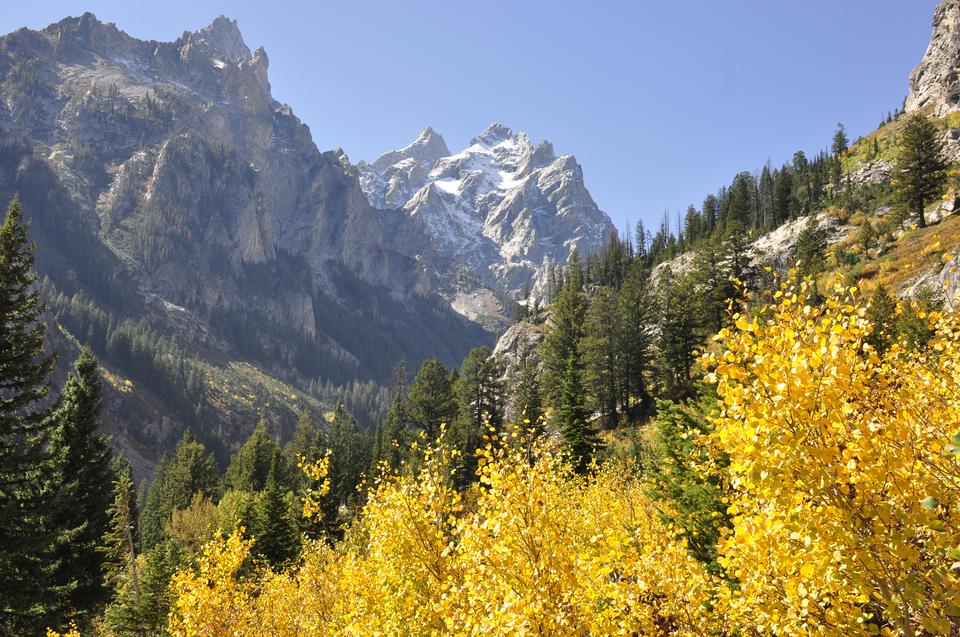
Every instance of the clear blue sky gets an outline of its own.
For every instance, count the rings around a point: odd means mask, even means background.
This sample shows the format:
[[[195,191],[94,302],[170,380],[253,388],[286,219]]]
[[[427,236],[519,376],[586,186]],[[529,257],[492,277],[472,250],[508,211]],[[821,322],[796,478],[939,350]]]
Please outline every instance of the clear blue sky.
[[[354,162],[409,143],[425,124],[441,132],[454,152],[494,120],[553,142],[557,152],[577,155],[592,195],[622,229],[627,220],[656,223],[664,211],[682,209],[728,182],[737,171],[785,161],[799,148],[811,153],[828,145],[837,121],[845,124],[853,137],[867,133],[906,96],[908,73],[920,59],[928,42],[936,0],[805,0],[567,1],[333,1],[295,2],[287,0],[225,1],[45,0],[41,2],[3,2],[0,31],[42,27],[65,16],[90,11],[137,37],[171,41],[185,30],[197,30],[222,13],[237,20],[250,49],[263,45],[270,58],[270,77],[276,99],[289,104],[310,127],[320,149],[342,147]]]

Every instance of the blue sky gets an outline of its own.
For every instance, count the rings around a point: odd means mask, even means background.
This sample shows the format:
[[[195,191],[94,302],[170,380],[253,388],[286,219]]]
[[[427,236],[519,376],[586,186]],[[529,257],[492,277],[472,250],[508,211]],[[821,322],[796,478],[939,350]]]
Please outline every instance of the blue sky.
[[[425,124],[435,127],[455,151],[494,120],[553,142],[557,152],[576,154],[593,197],[621,228],[640,219],[654,225],[664,212],[683,209],[729,181],[736,172],[785,161],[799,148],[812,153],[828,145],[837,121],[845,124],[853,137],[867,133],[906,96],[908,75],[927,47],[936,0],[765,0],[605,1],[387,1],[341,0],[334,2],[166,0],[159,2],[45,0],[41,2],[3,2],[0,33],[24,26],[35,28],[88,10],[137,37],[172,41],[183,31],[199,29],[221,13],[236,19],[250,48],[265,47],[270,58],[270,77],[275,98],[289,104],[310,127],[320,149],[342,147],[355,162],[407,144]]]

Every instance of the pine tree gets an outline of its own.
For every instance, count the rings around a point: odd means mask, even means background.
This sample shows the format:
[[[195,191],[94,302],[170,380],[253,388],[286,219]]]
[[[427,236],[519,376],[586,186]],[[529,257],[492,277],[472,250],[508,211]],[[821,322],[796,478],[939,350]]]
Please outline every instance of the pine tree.
[[[105,622],[115,634],[123,635],[125,626],[132,622],[128,605],[119,604],[121,600],[128,600],[135,605],[141,603],[140,575],[139,570],[140,565],[136,547],[136,519],[135,488],[131,469],[122,459],[116,459],[113,468],[114,476],[113,487],[114,499],[108,511],[110,526],[101,548],[104,558],[104,570],[105,580],[111,591],[114,602],[107,606],[105,613]]]
[[[613,290],[603,287],[595,291],[584,321],[584,336],[580,342],[584,367],[584,384],[588,394],[590,407],[600,414],[602,427],[615,428],[619,421],[618,410],[620,391],[619,360],[621,355],[617,316],[617,298]]]
[[[451,433],[452,440],[463,455],[464,467],[459,477],[462,484],[473,480],[476,468],[475,452],[480,446],[482,438],[489,429],[500,431],[503,425],[504,390],[501,378],[504,373],[503,365],[492,353],[488,347],[479,347],[470,351],[461,366],[456,388],[456,393],[459,407],[459,414]]]
[[[867,316],[874,329],[865,339],[876,351],[878,355],[883,356],[896,338],[896,303],[883,284],[877,286],[871,298],[867,311]]]
[[[717,546],[721,527],[729,522],[718,477],[705,477],[700,467],[706,459],[706,450],[695,443],[692,434],[709,434],[710,417],[716,408],[716,396],[701,396],[698,401],[679,404],[668,401],[658,401],[656,418],[643,455],[643,471],[650,479],[650,492],[654,499],[669,504],[659,508],[666,522],[681,530],[693,555],[712,568],[716,568]]]
[[[908,119],[899,137],[894,173],[894,183],[900,200],[909,212],[915,215],[920,228],[926,227],[924,212],[925,206],[939,195],[946,180],[947,172],[947,163],[943,156],[944,145],[935,126],[924,115],[916,114]]]
[[[381,460],[386,462],[391,469],[398,469],[404,461],[409,440],[407,429],[409,419],[407,409],[405,392],[400,392],[395,395],[393,403],[383,426],[381,442]]]
[[[33,248],[28,239],[28,230],[18,199],[13,199],[0,230],[0,634],[27,635],[38,633],[43,629],[46,612],[59,603],[50,578],[57,566],[53,553],[53,537],[47,521],[52,493],[43,487],[50,464],[46,449],[52,424],[45,401],[49,390],[49,379],[55,358],[43,354],[44,326],[41,317],[43,309],[35,286],[36,276],[33,272]]]
[[[557,407],[557,415],[560,431],[563,436],[569,458],[578,473],[584,473],[593,459],[600,442],[595,429],[589,419],[589,413],[585,405],[583,388],[581,381],[582,374],[575,357],[571,356],[567,362],[567,369],[561,380],[560,391]]]
[[[694,285],[689,275],[677,279],[668,270],[660,278],[657,291],[657,302],[659,313],[658,328],[658,368],[665,395],[677,401],[691,395],[694,387],[691,371],[696,358],[695,351],[700,342],[698,335],[700,330],[695,318],[696,314],[695,297],[688,292]]]
[[[451,425],[457,413],[457,406],[452,383],[449,372],[437,359],[432,358],[424,361],[414,380],[407,397],[411,421],[423,429],[429,442],[435,440],[438,436],[441,424]]]
[[[55,468],[52,474],[56,495],[52,515],[58,538],[58,568],[55,575],[55,586],[70,593],[61,599],[69,614],[65,619],[77,620],[83,626],[89,626],[89,620],[107,601],[110,592],[103,579],[104,557],[101,548],[109,526],[108,508],[113,499],[112,454],[105,439],[99,434],[102,399],[102,383],[97,362],[89,349],[83,348],[75,366],[75,374],[68,379],[53,417],[56,427],[50,444]]]
[[[535,362],[528,356],[522,365],[519,378],[515,384],[516,388],[514,398],[515,419],[517,423],[528,429],[538,430],[542,424],[543,414],[542,391],[539,376],[539,371]]]
[[[256,492],[264,489],[274,456],[279,449],[278,443],[269,436],[265,421],[261,420],[245,443],[232,457],[224,477],[224,489]],[[282,475],[281,480],[288,476]]]
[[[104,557],[104,568],[105,582],[115,593],[129,586],[139,599],[139,579],[137,561],[137,532],[136,523],[137,519],[135,486],[131,466],[120,458],[115,458],[113,465],[114,480],[112,484],[113,500],[108,509],[109,527],[104,536],[100,550]]]
[[[174,509],[184,509],[189,506],[196,492],[211,497],[218,495],[219,477],[215,460],[202,444],[196,440],[190,432],[186,431],[175,452],[173,459],[162,458],[155,471],[153,480],[147,491],[140,517],[141,541],[145,551],[154,547],[164,540],[164,530]]]
[[[820,226],[815,216],[810,216],[797,237],[797,242],[794,259],[794,267],[798,281],[809,277],[813,279],[812,299],[815,303],[817,297],[816,284],[816,276],[826,268],[826,253],[828,238],[826,230]]]
[[[281,470],[281,456],[278,450],[273,456],[265,487],[260,497],[257,507],[253,532],[256,551],[272,565],[280,565],[295,557],[299,547],[296,527],[291,519],[285,491],[277,476]]]
[[[588,305],[586,299],[581,290],[581,280],[576,271],[572,271],[570,281],[561,289],[553,305],[550,320],[550,327],[545,336],[541,349],[544,362],[547,385],[550,397],[555,404],[559,398],[561,382],[567,372],[568,362],[572,359],[578,372],[582,374],[582,366],[580,358],[580,341],[583,336],[583,326]]]
[[[182,556],[175,542],[167,540],[158,544],[138,559],[139,587],[127,586],[120,589],[105,611],[104,622],[116,637],[164,637],[168,634],[165,629],[172,599],[170,580],[182,562]]]
[[[618,297],[617,323],[621,384],[621,411],[638,419],[650,411],[652,401],[647,380],[652,368],[654,337],[651,327],[655,318],[653,301],[649,288],[648,271],[642,262],[636,261],[629,268]]]

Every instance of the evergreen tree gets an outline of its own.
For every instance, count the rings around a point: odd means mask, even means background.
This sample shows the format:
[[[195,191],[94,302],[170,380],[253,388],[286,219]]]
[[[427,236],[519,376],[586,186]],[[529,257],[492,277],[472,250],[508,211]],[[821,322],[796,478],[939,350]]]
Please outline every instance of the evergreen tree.
[[[847,135],[846,130],[842,123],[838,123],[832,142],[831,151],[833,157],[832,168],[833,184],[839,184],[842,173],[842,155],[847,151],[849,144],[849,139]]]
[[[461,366],[456,388],[459,408],[459,414],[451,434],[453,442],[463,455],[464,467],[459,479],[464,483],[472,480],[476,469],[476,461],[475,454],[488,427],[498,431],[502,429],[503,422],[504,390],[501,379],[504,373],[503,365],[492,353],[488,347],[479,347],[470,351]]]
[[[423,429],[429,441],[435,440],[438,436],[441,424],[451,425],[457,413],[457,406],[452,383],[448,370],[435,357],[424,361],[414,380],[407,397],[411,421]]]
[[[571,272],[571,279],[560,291],[556,300],[553,304],[550,320],[550,327],[545,336],[541,347],[548,389],[550,396],[554,403],[558,403],[562,378],[567,374],[569,360],[573,360],[575,369],[582,374],[582,364],[580,358],[580,341],[583,336],[583,326],[588,306],[587,301],[581,290],[581,280],[575,272]]]
[[[584,336],[580,342],[584,367],[584,383],[589,399],[589,406],[600,415],[602,427],[613,428],[618,424],[618,408],[620,392],[619,362],[620,354],[619,323],[617,319],[617,295],[609,288],[601,287],[594,294],[584,322]]]
[[[542,425],[543,412],[542,393],[539,376],[539,371],[535,363],[529,355],[522,365],[519,377],[515,384],[514,405],[516,423],[528,429],[539,430]]]
[[[599,441],[594,426],[589,420],[589,413],[585,404],[583,388],[581,382],[582,372],[575,357],[571,356],[567,362],[567,372],[562,376],[557,407],[557,416],[559,423],[559,428],[564,440],[569,459],[578,473],[585,473],[599,446]]]
[[[60,599],[70,616],[57,618],[60,625],[64,619],[77,620],[81,626],[88,627],[90,619],[107,601],[110,593],[103,579],[104,559],[102,548],[104,538],[109,529],[108,509],[113,499],[112,454],[105,439],[99,435],[102,398],[102,383],[97,363],[90,350],[84,347],[75,365],[75,373],[67,381],[54,414],[55,428],[51,443],[55,497],[52,516],[58,537],[58,568],[55,575],[55,587],[69,593]]]
[[[945,183],[947,174],[947,163],[943,156],[943,142],[934,124],[922,114],[915,114],[908,119],[899,137],[894,173],[895,177],[894,181],[900,201],[910,213],[915,215],[920,228],[926,227],[924,212],[925,206],[939,195]]]
[[[873,326],[873,330],[865,339],[876,351],[880,357],[884,355],[896,338],[896,303],[883,284],[877,286],[871,298],[867,311],[867,317]]]
[[[810,216],[798,235],[794,259],[794,266],[798,280],[802,280],[809,276],[813,279],[812,300],[816,302],[818,295],[816,287],[816,277],[826,268],[826,253],[828,237],[826,230],[820,226],[815,216]]]
[[[140,540],[144,552],[163,541],[163,534],[169,511],[164,512],[164,506],[162,492],[166,479],[167,468],[169,464],[169,457],[163,453],[155,469],[153,478],[146,490],[145,496],[141,504],[139,518]]]
[[[701,467],[707,456],[705,448],[696,444],[693,435],[710,433],[710,417],[716,408],[716,396],[703,396],[700,400],[682,404],[658,400],[656,419],[644,453],[643,471],[650,479],[650,492],[655,501],[666,502],[668,506],[658,507],[667,524],[672,524],[681,530],[693,555],[716,571],[717,545],[721,527],[729,523],[718,477],[704,477]]]
[[[211,497],[218,495],[219,476],[215,460],[202,444],[187,430],[176,449],[172,461],[163,457],[155,472],[153,481],[148,489],[141,512],[140,525],[144,550],[148,550],[163,541],[165,528],[173,511],[177,509],[186,509],[190,504],[196,492]]]
[[[406,394],[401,390],[395,397],[382,429],[382,433],[380,449],[380,456],[376,462],[385,461],[392,470],[400,467],[405,459],[408,443],[407,424],[409,420],[406,401]]]
[[[658,368],[665,395],[674,400],[679,400],[691,395],[693,390],[692,367],[696,359],[695,351],[700,342],[696,320],[695,295],[689,294],[694,285],[690,275],[677,278],[668,271],[661,276],[657,291],[657,302],[659,313]]]
[[[44,326],[40,316],[43,310],[35,285],[36,276],[33,272],[33,248],[28,239],[28,230],[18,199],[13,199],[0,230],[0,634],[28,635],[41,633],[48,612],[61,603],[50,579],[57,567],[53,553],[54,539],[48,525],[52,493],[43,486],[51,466],[46,449],[52,422],[45,404],[54,358],[43,354]]]
[[[116,458],[113,463],[112,502],[107,510],[109,525],[100,549],[104,559],[104,570],[105,582],[116,595],[127,587],[131,588],[137,598],[139,598],[139,582],[137,554],[137,518],[135,486],[131,467],[122,458]]]
[[[621,412],[630,414],[633,418],[639,418],[649,412],[652,401],[647,380],[652,368],[654,336],[650,326],[654,323],[655,313],[649,287],[648,271],[642,262],[636,260],[629,268],[618,297],[617,323],[621,384]]]
[[[325,443],[331,454],[329,470],[330,491],[327,498],[333,510],[328,510],[328,519],[335,519],[334,514],[337,508],[351,503],[356,493],[356,489],[362,478],[363,469],[367,466],[370,460],[369,449],[370,439],[361,432],[355,419],[346,413],[342,403],[338,403]]]
[[[180,565],[182,556],[175,542],[167,540],[160,543],[147,552],[138,563],[139,587],[127,586],[120,589],[105,611],[104,622],[116,637],[166,637],[168,634],[165,629],[172,599],[170,580]]]
[[[132,620],[129,606],[121,604],[121,600],[128,600],[135,605],[141,603],[139,564],[136,547],[136,518],[135,488],[131,468],[119,458],[114,461],[113,501],[108,510],[110,525],[101,548],[105,563],[104,573],[106,582],[110,588],[114,602],[107,606],[104,619],[108,627],[116,634],[121,635],[125,634],[124,629]]]
[[[268,435],[265,421],[261,420],[245,443],[232,457],[224,477],[224,490],[236,490],[254,492],[260,491],[264,489],[274,456],[279,449],[279,444]],[[280,480],[285,482],[288,472],[281,470]]]
[[[255,518],[256,522],[253,530],[256,551],[272,565],[280,565],[294,558],[299,548],[296,525],[291,519],[289,506],[286,497],[286,492],[278,478],[281,468],[282,458],[278,450],[273,457],[264,489],[258,502]]]

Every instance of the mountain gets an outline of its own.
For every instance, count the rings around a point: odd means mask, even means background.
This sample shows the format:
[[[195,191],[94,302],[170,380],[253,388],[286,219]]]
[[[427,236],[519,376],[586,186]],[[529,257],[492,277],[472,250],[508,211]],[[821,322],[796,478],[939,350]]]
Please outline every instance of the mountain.
[[[905,103],[906,111],[925,110],[936,117],[943,117],[950,113],[960,110],[960,78],[957,74],[957,65],[960,60],[960,0],[945,0],[938,5],[934,16],[932,37],[922,60],[912,73],[909,80],[909,94]]]
[[[324,408],[303,394],[313,381],[385,383],[396,360],[415,365],[430,355],[456,365],[473,346],[491,343],[494,335],[455,312],[437,292],[439,274],[424,269],[418,254],[395,238],[411,234],[404,211],[372,207],[360,184],[359,174],[341,151],[318,151],[307,126],[271,95],[266,51],[248,49],[235,21],[222,17],[171,42],[141,41],[88,13],[38,30],[22,29],[0,38],[0,200],[20,194],[37,246],[37,267],[61,349],[68,355],[78,342],[89,343],[104,362],[113,388],[110,428],[118,443],[147,466],[189,426],[224,455],[264,415],[282,436],[303,408]],[[435,155],[446,149],[427,145]]]
[[[439,273],[440,291],[459,312],[472,319],[495,325],[505,298],[516,298],[527,287],[535,298],[544,296],[551,266],[566,264],[574,248],[584,257],[605,245],[614,229],[609,217],[599,209],[585,186],[582,168],[572,155],[557,156],[550,141],[535,143],[523,132],[517,133],[499,124],[492,124],[459,152],[451,155],[443,138],[428,126],[411,145],[384,154],[370,164],[362,162],[357,165],[363,190],[373,207],[398,209],[411,223],[403,243],[421,247],[418,256],[429,269]]]

